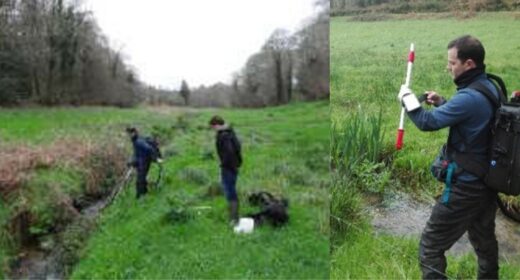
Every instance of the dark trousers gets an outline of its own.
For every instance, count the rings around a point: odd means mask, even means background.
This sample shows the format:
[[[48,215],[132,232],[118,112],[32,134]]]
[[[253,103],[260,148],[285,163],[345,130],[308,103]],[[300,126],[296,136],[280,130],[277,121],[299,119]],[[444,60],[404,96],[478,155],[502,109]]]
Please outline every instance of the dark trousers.
[[[142,163],[137,166],[137,170],[136,191],[136,197],[137,199],[148,192],[147,187],[147,175],[150,167],[150,163]]]
[[[497,207],[497,193],[493,191],[480,182],[468,183],[462,183],[456,182],[452,187],[447,204],[439,200],[433,209],[430,217],[423,231],[420,243],[419,256],[423,279],[445,279],[446,263],[445,252],[467,231],[471,243],[478,257],[478,279],[498,279],[498,246],[495,234],[495,219]]]
[[[225,168],[221,168],[221,178],[223,190],[227,200],[230,201],[236,201],[238,200],[236,188],[236,183],[238,175],[238,171],[236,170],[232,170]]]

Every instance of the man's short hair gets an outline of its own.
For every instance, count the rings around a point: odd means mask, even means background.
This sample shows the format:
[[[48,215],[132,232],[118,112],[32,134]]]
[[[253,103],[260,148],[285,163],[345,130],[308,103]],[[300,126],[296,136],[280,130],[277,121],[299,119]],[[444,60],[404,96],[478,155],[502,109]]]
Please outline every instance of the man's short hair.
[[[126,130],[126,132],[130,134],[133,133],[138,133],[138,132],[137,128],[133,127],[127,127]]]
[[[217,115],[216,115],[212,117],[209,122],[209,125],[213,126],[214,125],[224,125],[225,122],[223,118]]]
[[[457,58],[463,62],[471,58],[475,63],[477,67],[482,67],[484,64],[485,54],[485,50],[481,42],[476,38],[470,35],[465,35],[451,41],[448,45],[448,49],[456,48],[458,52],[457,53]]]

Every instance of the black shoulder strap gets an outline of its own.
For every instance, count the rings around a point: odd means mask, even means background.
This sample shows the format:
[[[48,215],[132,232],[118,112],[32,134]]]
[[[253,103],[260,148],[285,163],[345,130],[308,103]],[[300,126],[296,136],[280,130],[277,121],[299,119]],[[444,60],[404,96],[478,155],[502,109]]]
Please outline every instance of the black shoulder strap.
[[[501,105],[502,101],[501,94],[502,96],[501,90],[497,88],[499,92],[498,98],[492,93],[490,89],[481,82],[477,81],[469,85],[468,87],[477,91],[484,95],[491,104],[495,110]],[[493,83],[495,87],[497,86]]]
[[[499,76],[489,73],[487,73],[487,75],[488,79],[492,81],[499,91],[499,100],[502,104],[503,103],[507,101],[507,94],[508,92],[505,85],[504,81]],[[498,88],[497,86],[498,83]]]
[[[480,81],[472,82],[467,88],[473,89],[485,96],[492,106],[494,110],[498,109],[501,105],[503,101],[501,95],[506,90],[503,82],[501,78],[495,75],[491,74],[487,74],[488,79],[490,80],[497,90],[499,94],[498,93],[498,98],[494,95],[490,89]],[[450,148],[450,144],[451,132],[448,137],[448,151],[453,148]],[[464,138],[462,138],[464,142],[465,146],[469,147],[471,150],[471,147],[465,142]],[[460,133],[457,129],[457,133],[461,134]],[[498,88],[497,83],[499,86]],[[497,81],[495,82],[492,81]]]
[[[493,95],[489,88],[484,85],[479,81],[472,83],[468,87],[476,90],[483,94],[491,103],[495,109],[499,107],[503,103],[507,101],[507,90],[505,84],[502,79],[498,76],[493,74],[487,73],[487,77],[490,82],[494,85],[498,92],[498,99]]]

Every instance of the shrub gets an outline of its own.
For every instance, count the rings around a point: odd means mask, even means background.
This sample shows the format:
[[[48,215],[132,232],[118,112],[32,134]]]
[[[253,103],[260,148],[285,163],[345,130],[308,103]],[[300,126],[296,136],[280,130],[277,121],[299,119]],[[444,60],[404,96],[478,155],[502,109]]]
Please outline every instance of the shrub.
[[[112,187],[116,185],[118,178],[121,177],[126,167],[125,165],[126,153],[121,145],[117,145],[114,141],[105,140],[98,143],[91,151],[82,167],[86,175],[85,186],[85,194],[89,196],[99,196],[108,192]]]
[[[391,181],[391,172],[386,167],[383,163],[377,163],[369,162],[365,160],[359,164],[354,166],[351,173],[349,178],[349,182],[352,187],[357,187],[361,192],[383,193],[386,187]]]

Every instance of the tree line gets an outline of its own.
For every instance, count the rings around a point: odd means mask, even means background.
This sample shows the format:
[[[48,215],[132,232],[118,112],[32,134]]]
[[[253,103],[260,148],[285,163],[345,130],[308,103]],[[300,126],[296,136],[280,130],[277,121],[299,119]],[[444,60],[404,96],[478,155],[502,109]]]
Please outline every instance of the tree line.
[[[398,13],[421,12],[450,12],[454,13],[467,12],[473,13],[479,11],[508,11],[520,9],[520,1],[516,0],[458,0],[454,1],[450,0],[331,0],[331,16],[351,15],[376,12],[381,13]]]
[[[189,89],[188,81],[183,81],[180,90],[159,89],[141,82],[132,68],[126,64],[124,54],[112,48],[98,26],[92,13],[81,8],[77,1],[55,0],[0,0],[0,106],[16,106],[32,104],[49,106],[64,105],[105,105],[126,107],[142,103],[199,106],[257,107],[284,104],[294,100],[311,100],[329,98],[329,0],[317,0],[316,5],[321,8],[319,14],[310,19],[302,29],[294,34],[282,29],[275,30],[258,52],[252,55],[241,69],[235,73],[230,84],[221,83]]]
[[[243,67],[233,75],[231,84],[226,84],[221,82],[208,86],[202,86],[190,89],[187,81],[183,81],[180,91],[173,91],[148,89],[149,95],[148,101],[153,104],[165,103],[175,105],[206,106],[237,107],[259,107],[284,104],[294,100],[312,100],[328,98],[330,93],[329,84],[329,0],[321,0],[316,2],[320,12],[314,17],[308,20],[307,24],[300,30],[293,34],[283,29],[278,29],[274,31],[257,53],[251,55]]]
[[[124,64],[121,52],[110,48],[107,40],[102,34],[90,12],[81,10],[76,2],[59,0],[0,0],[0,105],[17,105],[30,104],[53,105],[101,105],[132,106],[141,100],[141,86],[131,68]]]

